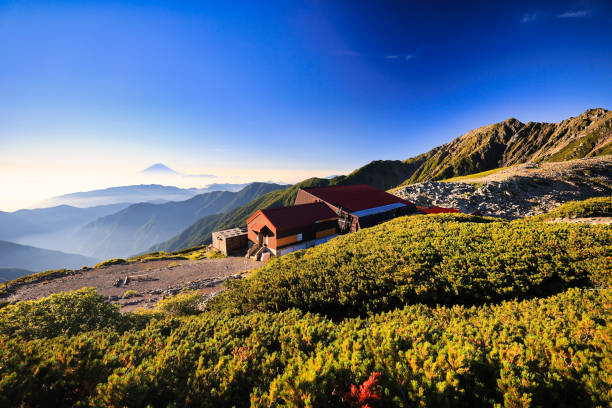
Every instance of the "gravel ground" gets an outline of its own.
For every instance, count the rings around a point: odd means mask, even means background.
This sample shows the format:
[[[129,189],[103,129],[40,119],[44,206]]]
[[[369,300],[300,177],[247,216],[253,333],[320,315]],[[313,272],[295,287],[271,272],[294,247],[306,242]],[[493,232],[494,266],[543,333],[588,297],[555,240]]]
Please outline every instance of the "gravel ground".
[[[227,257],[229,258],[194,261],[186,260],[175,260],[140,262],[122,265],[113,265],[97,269],[78,270],[69,275],[57,277],[42,282],[26,284],[15,288],[1,300],[15,301],[40,299],[54,293],[76,290],[85,287],[96,287],[99,293],[109,298],[112,303],[121,305],[121,312],[127,312],[139,308],[152,308],[157,301],[169,295],[174,294],[185,288],[198,289],[209,298],[223,290],[223,282],[229,279],[238,279],[252,269],[262,266],[263,262],[258,262],[239,257]],[[138,296],[123,299],[123,294],[129,290],[138,292]],[[125,285],[126,277],[129,281]]]

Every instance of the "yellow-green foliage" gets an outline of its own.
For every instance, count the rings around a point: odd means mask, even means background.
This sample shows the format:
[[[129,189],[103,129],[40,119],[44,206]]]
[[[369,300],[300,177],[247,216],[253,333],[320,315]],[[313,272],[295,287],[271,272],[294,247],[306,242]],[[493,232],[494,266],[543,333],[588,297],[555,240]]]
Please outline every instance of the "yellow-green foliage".
[[[127,262],[125,259],[117,258],[112,258],[114,259],[107,260],[99,263],[94,266],[94,268],[99,268],[107,266],[115,265],[119,264],[123,264]]]
[[[550,212],[533,218],[535,219],[540,220],[546,220],[558,218],[587,217],[608,217],[612,216],[612,196],[604,197],[592,198],[582,201],[570,201],[556,208]]]
[[[218,250],[214,248],[211,249],[211,250],[207,252],[206,257],[209,259],[219,259],[226,258],[226,257],[223,253]]]
[[[118,309],[90,289],[54,296],[35,302],[22,302],[0,308],[0,407],[32,406],[177,407],[372,407],[611,406],[612,400],[610,329],[612,322],[612,290],[596,286],[610,287],[611,228],[607,227],[544,223],[535,221],[506,222],[462,215],[437,215],[398,219],[296,254],[274,259],[251,277],[231,286],[209,311],[199,312],[202,296],[198,291],[186,291],[157,303],[162,312],[120,315]]]
[[[507,167],[499,167],[501,168],[497,168],[490,170],[486,171],[472,174],[463,176],[459,176],[447,179],[442,180],[440,181],[447,182],[454,182],[461,181],[478,178],[484,177],[498,172],[502,170],[509,168]]]
[[[125,291],[122,297],[125,299],[128,299],[134,297],[140,296],[139,292],[134,290],[128,290],[126,291]]]
[[[229,289],[208,303],[213,310],[265,311],[276,312],[292,308],[325,314],[336,318],[388,310],[407,304],[476,304],[518,297],[543,296],[574,286],[610,286],[612,279],[610,271],[610,255],[612,251],[612,231],[609,227],[543,223],[539,222],[506,222],[478,217],[446,214],[442,215],[402,217],[356,233],[340,237],[306,251],[301,251],[271,260],[249,278],[232,282]]]
[[[199,246],[190,248],[176,252],[163,252],[165,251],[154,252],[134,257],[128,259],[129,262],[134,262],[141,261],[145,262],[163,260],[198,260],[206,258],[206,256],[208,249],[206,246]]]
[[[157,304],[157,308],[160,310],[176,316],[184,316],[197,314],[201,312],[200,306],[204,301],[202,293],[197,290],[184,290],[176,295],[167,297],[161,300]]]
[[[75,334],[82,331],[88,331],[110,326],[115,327],[122,321],[118,306],[111,305],[105,298],[97,294],[94,288],[82,288],[84,289],[66,293],[59,293],[38,301],[22,301],[6,306],[0,310],[0,335],[14,336],[25,339],[49,337],[53,337],[63,334]]]
[[[13,280],[0,283],[0,295],[9,291],[11,287],[29,283],[33,283],[44,282],[55,277],[64,275],[72,273],[72,271],[64,269],[60,269],[56,270],[50,270],[38,273],[35,273],[23,276]]]
[[[379,382],[370,389],[382,399],[371,403],[372,407],[450,406],[456,407],[527,406],[609,406],[612,402],[610,336],[612,293],[608,290],[595,291],[573,289],[552,297],[469,308],[461,306],[433,308],[415,305],[365,319],[349,319],[336,323],[323,317],[294,310],[273,314],[256,312],[238,317],[208,312],[189,318],[151,318],[146,326],[135,324],[131,330],[123,331],[110,322],[107,326],[93,325],[95,332],[86,327],[53,337],[32,335],[27,339],[14,331],[0,335],[0,406],[48,406],[51,401],[55,407],[88,406],[121,407],[125,406],[258,407],[351,407],[347,397],[352,385],[362,384],[374,372],[380,373]],[[89,319],[89,310],[78,309],[70,316],[75,320]]]

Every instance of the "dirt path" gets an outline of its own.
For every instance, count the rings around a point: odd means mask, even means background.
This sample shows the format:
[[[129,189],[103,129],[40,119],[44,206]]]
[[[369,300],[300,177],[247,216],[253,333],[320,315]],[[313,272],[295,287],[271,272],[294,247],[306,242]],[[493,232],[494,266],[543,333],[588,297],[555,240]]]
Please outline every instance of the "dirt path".
[[[113,265],[97,269],[90,269],[75,271],[71,274],[36,283],[31,283],[16,287],[4,300],[12,301],[40,299],[54,293],[76,290],[85,287],[96,287],[99,293],[109,298],[111,302],[122,306],[121,312],[128,312],[140,307],[147,308],[153,307],[157,301],[184,288],[198,289],[206,295],[212,296],[222,290],[223,282],[229,279],[241,278],[244,273],[254,268],[261,267],[262,263],[239,257],[228,257],[228,258],[193,261],[187,260],[174,260],[142,262],[120,265]],[[138,292],[137,296],[123,298],[127,290]]]

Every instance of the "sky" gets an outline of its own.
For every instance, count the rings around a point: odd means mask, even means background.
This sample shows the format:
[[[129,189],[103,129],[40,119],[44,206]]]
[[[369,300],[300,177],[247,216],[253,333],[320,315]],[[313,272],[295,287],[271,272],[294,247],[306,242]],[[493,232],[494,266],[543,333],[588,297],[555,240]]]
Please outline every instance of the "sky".
[[[181,177],[173,183],[181,187],[201,187],[212,182],[280,181],[293,183],[309,177],[347,173],[375,159],[406,159],[444,143],[472,129],[514,117],[522,121],[560,121],[594,107],[612,108],[612,4],[608,1],[465,1],[241,1],[155,2],[117,1],[0,1],[0,210],[16,210],[54,195],[120,185],[158,182],[139,171],[158,161],[185,174],[215,174],[215,178]]]

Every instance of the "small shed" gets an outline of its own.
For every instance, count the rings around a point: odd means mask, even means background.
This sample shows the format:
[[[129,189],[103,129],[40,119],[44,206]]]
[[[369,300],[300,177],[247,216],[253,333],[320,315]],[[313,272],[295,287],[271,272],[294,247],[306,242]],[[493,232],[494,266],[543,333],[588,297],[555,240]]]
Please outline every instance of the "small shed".
[[[248,231],[246,227],[238,227],[240,228],[227,229],[229,230],[216,231],[212,233],[212,246],[226,255],[234,254],[244,252],[248,249]]]

